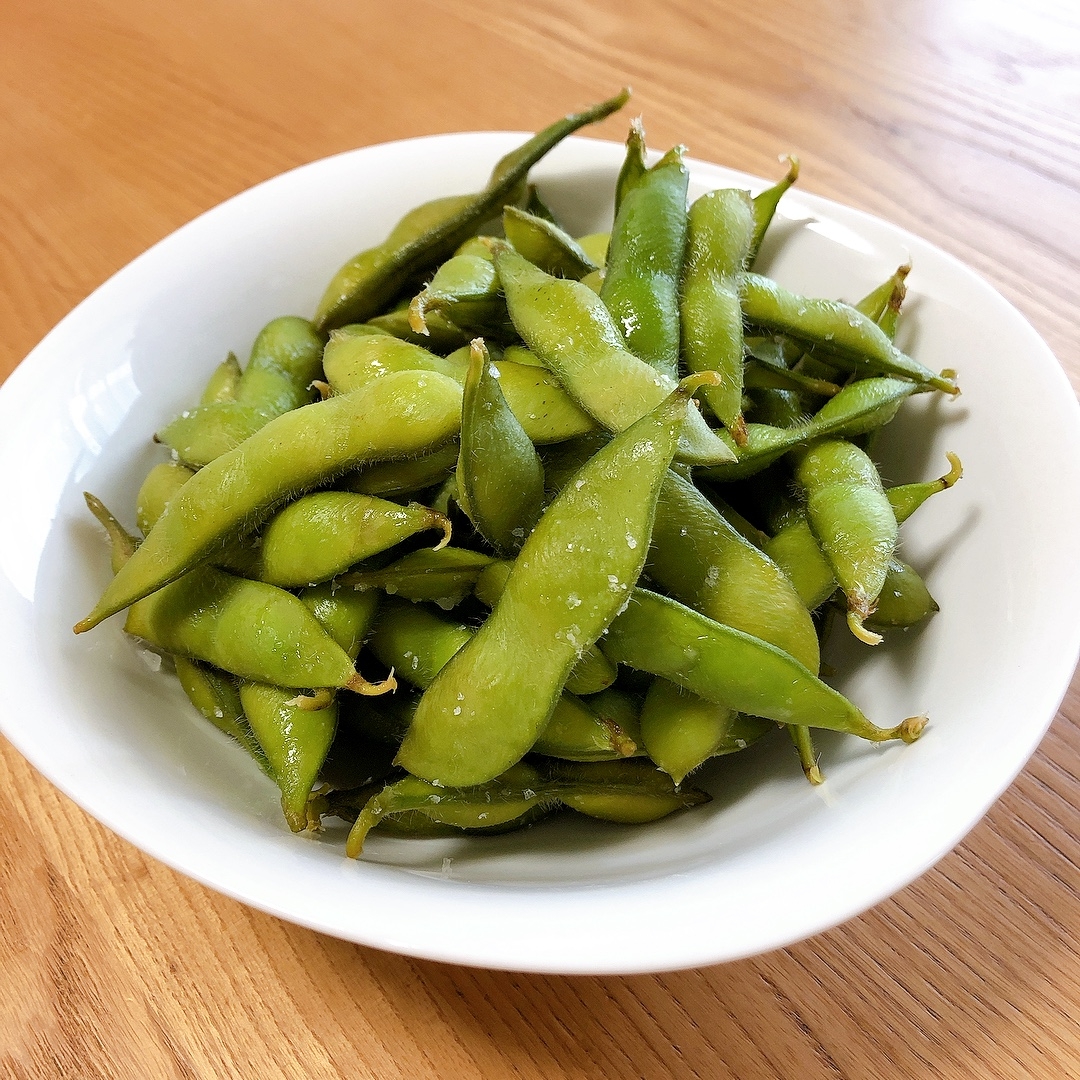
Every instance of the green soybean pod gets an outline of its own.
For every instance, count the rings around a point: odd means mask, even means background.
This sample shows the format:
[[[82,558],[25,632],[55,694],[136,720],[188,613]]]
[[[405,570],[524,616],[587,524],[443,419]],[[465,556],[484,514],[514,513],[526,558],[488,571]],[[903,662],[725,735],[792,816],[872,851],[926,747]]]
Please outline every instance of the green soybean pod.
[[[368,461],[395,458],[439,447],[456,434],[460,423],[460,386],[433,373],[405,372],[386,376],[361,392],[335,397],[281,415],[242,444],[196,473],[177,493],[135,554],[112,580],[92,613],[76,626],[76,632],[87,631],[103,619],[168,584],[268,518],[278,505]]]
[[[746,262],[747,267],[752,267],[755,262],[768,227],[772,220],[779,202],[788,189],[796,182],[799,174],[799,159],[789,154],[786,159],[788,163],[788,172],[776,185],[764,190],[753,198],[753,208],[754,228],[751,243]]]
[[[483,341],[473,341],[469,369],[464,389],[457,481],[459,503],[483,537],[501,553],[517,553],[540,516],[544,492],[543,466],[532,443],[507,404],[500,388],[498,371],[491,365]]]
[[[918,572],[901,560],[895,557],[890,561],[876,608],[867,621],[873,628],[906,628],[917,624],[938,611],[939,607]]]
[[[875,429],[892,420],[903,401],[917,389],[916,384],[907,380],[888,378],[867,378],[851,383],[823,405],[818,413],[805,422],[787,428],[753,423],[747,425],[747,444],[737,448],[732,440],[730,446],[737,460],[700,470],[700,475],[709,480],[725,482],[747,478],[762,470],[791,450],[824,436],[843,436],[849,438]],[[718,436],[730,440],[730,435],[722,432]]]
[[[662,401],[674,389],[674,381],[631,354],[604,303],[584,284],[548,276],[506,246],[496,252],[496,267],[505,292],[511,318],[528,347],[557,378],[572,398],[604,427],[613,432],[622,431]],[[731,449],[709,428],[696,408],[690,410],[679,449],[679,460],[695,464],[730,462],[735,458]]]
[[[135,537],[128,533],[119,521],[95,495],[84,491],[84,501],[92,514],[105,530],[110,543],[110,554],[111,568],[114,574],[125,564],[138,546]]]
[[[387,497],[410,494],[431,487],[444,481],[451,475],[456,467],[459,451],[457,442],[451,442],[436,450],[411,458],[375,463],[339,479],[338,485],[350,491],[375,496]]]
[[[327,634],[298,597],[274,586],[237,577],[204,565],[130,606],[124,630],[170,653],[207,662],[240,678],[300,689],[347,687],[361,693],[380,693],[393,688],[391,683],[374,688],[355,671],[352,660]]]
[[[808,344],[822,349],[835,358],[879,374],[904,377],[954,396],[960,392],[952,380],[932,371],[897,349],[878,326],[854,307],[835,301],[799,296],[784,289],[773,280],[748,272],[742,279],[742,302],[744,315],[750,323],[788,334]]]
[[[539,192],[535,184],[530,183],[527,187],[526,194],[525,209],[529,214],[558,226],[558,220]]]
[[[598,694],[612,685],[618,675],[615,666],[593,645],[583,651],[567,679],[566,688],[572,694],[586,696]],[[496,560],[482,570],[474,585],[474,592],[478,599],[489,607],[494,607],[504,589],[513,565],[510,561]]]
[[[837,583],[832,567],[813,533],[803,508],[793,506],[773,536],[767,542],[764,549],[769,556],[784,572],[792,583],[807,610],[814,611],[834,593]]]
[[[395,670],[406,681],[422,689],[430,685],[442,669],[462,647],[472,639],[473,631],[464,625],[441,616],[420,605],[390,598],[382,604],[380,616],[375,625],[370,647],[384,665]]]
[[[892,507],[898,523],[902,523],[931,496],[952,486],[964,475],[960,459],[955,453],[947,452],[946,456],[950,466],[948,472],[936,480],[895,486],[886,490],[886,494]]]
[[[383,332],[388,336],[441,353],[448,353],[467,344],[471,334],[463,329],[445,313],[438,311],[431,312],[425,317],[424,332],[417,332],[412,325],[408,300],[389,311],[370,320],[367,325]],[[503,312],[502,324],[505,331],[508,324]]]
[[[707,193],[695,201],[689,211],[686,261],[682,277],[679,306],[682,331],[682,353],[689,371],[716,370],[724,380],[719,386],[703,388],[700,395],[740,447],[746,444],[746,428],[742,413],[744,345],[742,312],[740,303],[742,272],[748,258],[753,230],[753,213],[749,193],[735,189],[722,189]]]
[[[501,773],[528,751],[548,722],[568,675],[583,651],[597,639],[623,605],[643,566],[661,483],[676,446],[697,377],[685,381],[663,403],[600,450],[550,505],[520,552],[497,604],[473,638],[442,671],[422,697],[396,762],[408,771],[431,781],[456,786],[481,783]]]
[[[408,309],[409,325],[414,332],[426,336],[430,334],[427,324],[429,313],[437,312],[447,315],[460,327],[482,329],[486,326],[499,323],[505,325],[508,318],[499,290],[498,281],[490,253],[486,258],[476,255],[456,255],[440,266],[431,280],[412,300]]]
[[[854,705],[787,654],[763,641],[717,623],[666,597],[639,588],[634,591],[628,608],[613,621],[604,640],[603,650],[612,660],[665,678],[706,699],[750,715],[785,723],[836,730],[877,742],[899,739],[909,743],[918,738],[926,724],[926,717],[912,717],[891,728],[878,728]]]
[[[533,752],[558,759],[576,761],[615,760],[631,756],[637,752],[637,744],[618,726],[596,712],[589,703],[581,700],[571,693],[564,693],[559,699],[549,721],[532,747]]]
[[[185,464],[202,466],[238,445],[276,416],[311,402],[315,396],[310,385],[321,373],[323,343],[308,321],[294,316],[285,316],[273,320],[262,329],[254,342],[248,364],[238,382],[233,400],[205,404],[184,413],[160,431],[156,438],[176,452]]]
[[[154,466],[146,476],[136,496],[136,519],[140,531],[145,537],[163,513],[165,508],[179,490],[195,474],[194,470],[177,462],[166,462]]]
[[[506,237],[517,252],[549,274],[578,280],[600,268],[581,247],[576,240],[555,224],[512,206],[506,206],[503,211],[503,223]]]
[[[365,321],[389,304],[407,278],[450,256],[452,252],[495,212],[508,202],[516,202],[523,193],[528,170],[559,142],[583,126],[603,119],[623,106],[629,97],[628,89],[620,94],[579,113],[561,118],[497,162],[485,190],[475,195],[443,200],[426,211],[422,225],[419,220],[405,228],[403,221],[385,242],[354,257],[335,274],[321,299],[315,319],[319,331],[356,321]]]
[[[801,452],[795,467],[795,479],[805,494],[807,518],[847,598],[848,606],[847,623],[853,634],[867,644],[880,644],[881,636],[865,629],[863,624],[873,612],[895,550],[898,533],[896,518],[873,462],[855,444],[839,439],[824,439]]]
[[[663,481],[646,569],[650,576],[673,596],[711,618],[767,641],[788,653],[815,673],[819,664],[819,644],[814,625],[799,596],[783,572],[768,556],[744,538],[693,484],[670,472]]]
[[[210,723],[242,745],[265,772],[270,770],[269,763],[244,714],[238,686],[229,676],[206,665],[183,657],[174,657],[175,671],[185,694],[196,708]]]
[[[391,338],[375,342],[350,341],[332,335],[323,359],[328,380],[337,393],[348,393],[366,386],[393,371],[435,371],[464,385],[471,349],[458,350],[446,357],[440,357],[419,346]],[[507,402],[533,444],[560,442],[595,429],[595,422],[565,392],[551,373],[536,364],[505,360],[495,362]],[[512,355],[522,359],[530,354],[516,349]]]
[[[404,506],[371,496],[351,492],[323,491],[304,496],[290,503],[271,518],[264,528],[256,567],[253,576],[264,582],[288,588],[328,581],[361,561],[386,550],[422,531],[440,530],[443,535],[437,546],[442,548],[450,541],[451,525],[445,516],[416,502]]]
[[[410,775],[387,786],[365,804],[356,819],[346,844],[346,854],[352,858],[359,857],[368,834],[374,827],[390,817],[412,811],[423,814],[435,822],[460,828],[473,828],[505,824],[522,817],[546,800],[549,804],[555,801],[551,795],[545,795],[543,777],[528,763],[517,763],[501,775],[493,778],[481,785],[453,788],[437,786]]]
[[[647,692],[640,718],[641,737],[648,756],[678,785],[694,770],[711,757],[733,753],[745,748],[776,726],[770,721],[744,716],[723,705],[708,701],[662,678],[656,678]]]
[[[567,806],[590,817],[621,824],[642,824],[658,820],[682,809],[686,809],[711,801],[708,794],[696,788],[677,789],[671,779],[645,760],[638,759],[615,762],[571,763],[553,763],[547,770],[560,785],[556,789],[559,799]]]
[[[627,346],[633,354],[672,379],[678,376],[680,328],[679,290],[687,239],[686,197],[689,175],[682,159],[684,147],[676,147],[643,173],[623,192],[612,230],[600,296],[623,335]]]
[[[588,234],[577,238],[577,242],[590,258],[600,269],[594,272],[602,275],[606,262],[610,239],[610,233],[603,232]]]
[[[334,699],[321,709],[305,709],[296,704],[292,691],[277,686],[245,681],[241,683],[239,692],[245,715],[269,763],[271,774],[281,790],[283,812],[292,832],[312,831],[318,827],[318,817],[308,814],[308,799],[337,732],[338,704]]]
[[[641,118],[637,117],[631,120],[626,143],[626,153],[615,185],[615,207],[614,212],[616,219],[628,193],[647,171],[645,135]]]
[[[240,380],[235,399],[239,404],[252,406],[272,417],[310,403],[315,398],[310,385],[321,373],[323,342],[308,320],[293,316],[273,319],[257,336],[247,365]]]
[[[200,405],[205,405],[235,400],[237,391],[242,374],[239,363],[234,353],[230,352],[224,361],[215,369],[207,383],[200,400]]]
[[[423,549],[412,552],[384,568],[370,571],[360,570],[343,575],[337,580],[341,586],[356,589],[378,589],[414,602],[425,601],[436,603],[444,609],[451,609],[471,593],[480,574],[493,561],[490,556],[467,549],[449,546],[439,549]]]

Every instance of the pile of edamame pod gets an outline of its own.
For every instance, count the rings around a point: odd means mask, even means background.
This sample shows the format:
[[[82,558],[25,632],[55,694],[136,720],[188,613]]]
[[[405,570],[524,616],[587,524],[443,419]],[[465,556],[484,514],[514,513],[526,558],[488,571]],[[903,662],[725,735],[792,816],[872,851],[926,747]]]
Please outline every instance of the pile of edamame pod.
[[[941,479],[885,488],[870,455],[877,435],[911,394],[957,392],[953,372],[932,372],[894,346],[907,266],[855,305],[794,295],[753,270],[765,230],[798,169],[755,197],[740,189],[713,190],[689,205],[682,146],[648,165],[640,122],[631,125],[610,234],[571,237],[528,183],[529,168],[568,134],[621,108],[627,92],[546,128],[497,163],[483,192],[439,199],[408,212],[383,243],[356,256],[334,276],[313,319],[277,317],[259,333],[243,371],[232,354],[213,374],[199,403],[156,434],[173,458],[150,471],[138,495],[133,535],[92,495],[86,501],[111,536],[113,579],[78,633],[127,608],[125,631],[168,658],[194,707],[241,744],[279,787],[286,822],[299,833],[332,816],[353,822],[346,851],[356,857],[372,827],[399,836],[482,835],[524,826],[560,809],[623,823],[644,823],[709,800],[691,774],[709,758],[738,752],[783,726],[810,782],[822,781],[810,730],[823,727],[874,741],[917,739],[925,716],[881,728],[818,677],[820,641],[833,620],[872,646],[891,628],[915,626],[937,609],[923,581],[896,553],[899,523],[961,475],[955,456]]]

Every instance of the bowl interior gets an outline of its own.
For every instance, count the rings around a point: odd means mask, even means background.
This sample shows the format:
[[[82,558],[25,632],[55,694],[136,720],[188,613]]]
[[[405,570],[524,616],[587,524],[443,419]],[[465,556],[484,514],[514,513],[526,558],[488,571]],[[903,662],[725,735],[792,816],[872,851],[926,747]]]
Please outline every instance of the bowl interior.
[[[356,250],[379,241],[402,212],[427,198],[479,188],[496,158],[519,139],[510,133],[473,133],[386,144],[314,163],[244,193],[179,230],[114,277],[55,328],[0,391],[0,500],[17,526],[0,534],[1,667],[22,704],[2,717],[3,731],[39,769],[107,825],[169,864],[248,903],[342,937],[418,955],[501,967],[563,971],[643,971],[729,959],[790,942],[858,912],[912,879],[961,838],[1021,767],[1052,717],[1076,662],[1078,580],[1070,567],[1080,482],[1076,400],[1051,354],[1015,310],[970,271],[932,246],[888,224],[798,191],[788,194],[761,258],[765,270],[799,292],[855,300],[911,257],[910,300],[898,343],[932,368],[957,367],[963,394],[956,402],[928,395],[909,402],[879,444],[883,474],[891,483],[930,478],[946,471],[945,450],[960,454],[966,477],[954,490],[930,501],[903,529],[903,557],[923,573],[942,610],[926,625],[871,651],[836,633],[828,660],[840,672],[833,682],[882,725],[925,711],[932,722],[919,744],[876,746],[825,733],[818,738],[827,784],[810,789],[783,734],[704,771],[713,803],[649,826],[628,829],[565,815],[522,833],[481,840],[406,841],[372,836],[359,865],[343,859],[344,826],[314,839],[292,837],[282,823],[275,789],[230,742],[199,718],[155,657],[124,638],[119,617],[76,639],[69,627],[91,607],[110,573],[104,541],[83,508],[81,491],[92,490],[130,524],[140,479],[165,454],[149,440],[154,430],[196,400],[208,374],[229,349],[244,357],[258,329],[276,314],[310,314],[329,275]],[[616,144],[573,138],[534,172],[543,195],[574,234],[607,229],[622,150]],[[762,181],[693,161],[691,196],[728,184],[761,188]]]

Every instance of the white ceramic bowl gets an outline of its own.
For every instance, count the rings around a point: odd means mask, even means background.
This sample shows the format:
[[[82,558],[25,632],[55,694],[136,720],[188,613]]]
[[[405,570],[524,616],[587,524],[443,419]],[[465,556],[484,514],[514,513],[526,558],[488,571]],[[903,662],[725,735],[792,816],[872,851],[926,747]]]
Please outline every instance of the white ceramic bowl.
[[[911,256],[910,302],[899,342],[931,368],[958,368],[963,397],[926,396],[908,404],[881,444],[886,476],[895,483],[940,475],[948,448],[961,454],[966,472],[962,484],[927,504],[904,528],[904,557],[924,571],[943,610],[926,627],[875,650],[844,646],[837,684],[882,725],[925,710],[931,725],[916,746],[875,746],[826,734],[818,738],[828,783],[811,790],[784,739],[716,764],[710,775],[713,803],[647,827],[618,827],[567,816],[522,833],[484,840],[409,841],[372,837],[359,864],[343,858],[341,830],[310,840],[286,832],[274,788],[231,743],[194,714],[173,679],[154,671],[113,620],[77,639],[69,629],[91,606],[110,574],[104,541],[83,507],[81,491],[90,488],[130,521],[138,482],[163,453],[149,441],[152,431],[192,402],[226,350],[244,356],[257,330],[276,314],[311,312],[329,275],[353,252],[380,240],[402,211],[435,196],[479,189],[494,161],[524,136],[473,132],[375,146],[307,165],[236,197],[175,232],[112,278],[58,325],[0,389],[0,502],[8,525],[0,535],[0,672],[9,694],[1,729],[31,762],[96,818],[150,854],[214,888],[283,918],[356,942],[429,958],[502,968],[572,973],[641,972],[726,961],[790,943],[859,913],[917,877],[961,839],[1011,781],[1037,745],[1068,685],[1079,646],[1080,579],[1073,564],[1080,514],[1080,446],[1077,402],[1053,356],[1020,315],[981,279],[942,251],[885,222],[796,190],[786,197],[762,258],[780,282],[812,295],[858,298]],[[572,138],[534,171],[544,196],[577,234],[606,228],[622,149],[616,144]],[[692,195],[717,186],[763,186],[759,179],[692,161]]]

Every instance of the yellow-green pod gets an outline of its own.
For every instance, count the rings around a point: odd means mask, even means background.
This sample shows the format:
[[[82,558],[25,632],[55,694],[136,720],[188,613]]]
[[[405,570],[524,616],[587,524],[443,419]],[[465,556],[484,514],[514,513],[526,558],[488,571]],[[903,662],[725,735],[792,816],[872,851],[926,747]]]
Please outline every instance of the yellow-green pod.
[[[777,725],[765,720],[745,716],[717,703],[707,701],[662,678],[656,678],[647,693],[640,717],[641,735],[647,755],[678,784],[691,772],[711,757],[733,753],[745,748]]]

